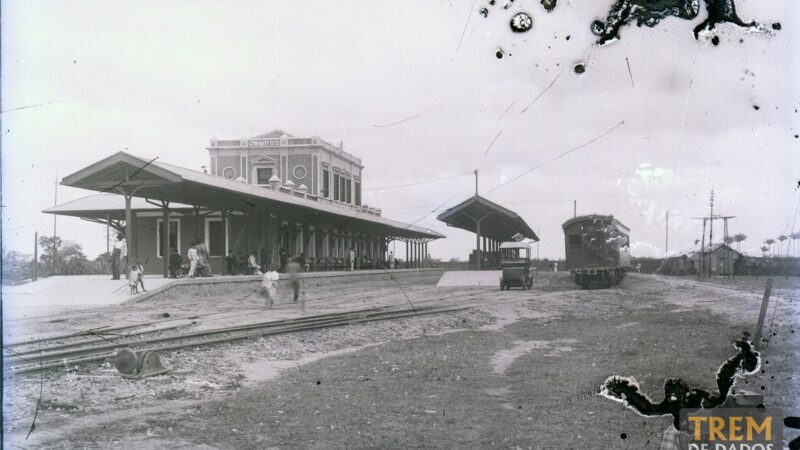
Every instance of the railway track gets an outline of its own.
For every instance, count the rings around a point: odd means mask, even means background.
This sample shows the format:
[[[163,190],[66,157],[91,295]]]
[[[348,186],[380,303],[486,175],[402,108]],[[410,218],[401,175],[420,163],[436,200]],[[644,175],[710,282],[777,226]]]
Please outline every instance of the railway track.
[[[337,313],[324,314],[297,318],[264,322],[142,339],[115,339],[109,343],[101,341],[86,345],[55,346],[39,351],[15,352],[4,358],[4,375],[19,374],[72,366],[104,360],[114,354],[118,348],[127,347],[140,351],[169,351],[183,348],[210,345],[257,337],[282,334],[363,323],[453,312],[468,309],[469,306],[431,306],[414,308],[375,308]]]
[[[166,351],[265,336],[377,321],[459,311],[490,303],[501,303],[519,301],[517,296],[509,298],[509,293],[479,289],[457,290],[444,293],[435,288],[403,287],[403,294],[395,293],[398,297],[393,305],[374,306],[364,309],[287,319],[258,322],[235,326],[185,332],[187,328],[194,327],[199,321],[208,320],[213,316],[229,313],[231,309],[200,315],[112,327],[99,327],[94,329],[57,336],[13,343],[5,346],[4,363],[4,376],[58,368],[67,368],[86,363],[101,361],[113,355],[117,349],[127,347],[140,351]],[[362,291],[349,293],[340,292],[309,296],[312,301],[328,300],[332,298],[348,303],[353,295],[365,296]],[[384,299],[390,288],[384,288],[363,299],[365,304]],[[262,307],[241,310],[237,316],[263,311]],[[535,293],[532,297],[529,290],[524,298],[532,299],[548,293]]]

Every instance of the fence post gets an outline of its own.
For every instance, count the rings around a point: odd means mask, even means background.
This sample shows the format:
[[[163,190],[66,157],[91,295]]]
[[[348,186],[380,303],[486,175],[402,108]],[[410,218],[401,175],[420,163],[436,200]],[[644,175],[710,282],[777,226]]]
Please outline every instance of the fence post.
[[[769,299],[771,291],[772,285],[772,278],[767,278],[760,312],[758,320],[754,334],[754,339],[753,341],[755,349],[759,349],[760,345],[762,330],[769,303]]]

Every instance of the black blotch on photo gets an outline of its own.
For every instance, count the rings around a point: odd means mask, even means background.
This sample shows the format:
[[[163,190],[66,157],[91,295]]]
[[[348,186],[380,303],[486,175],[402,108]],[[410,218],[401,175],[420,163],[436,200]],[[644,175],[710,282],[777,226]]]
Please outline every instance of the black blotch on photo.
[[[497,49],[495,55],[497,59],[501,59],[503,58],[505,53],[504,52],[502,49]]]
[[[753,109],[756,110],[760,110],[760,106],[758,105],[752,105]]]
[[[570,41],[571,35],[567,35],[565,38],[568,42],[569,39]]]
[[[626,440],[628,436],[627,435],[627,434],[623,432],[623,433],[620,434],[620,438],[623,440]]]
[[[483,7],[479,10],[479,14],[483,15],[483,17],[488,17],[488,9],[485,7]]]
[[[718,46],[720,42],[720,40],[718,36],[713,36],[711,40],[711,42],[714,46]]]
[[[775,30],[781,30],[782,26],[780,22],[776,22],[772,24],[771,25],[772,29]]]
[[[583,74],[585,71],[586,70],[584,64],[579,64],[581,63],[574,65],[574,73],[579,74]]]
[[[510,22],[510,27],[513,32],[518,33],[525,32],[529,31],[532,27],[533,23],[531,16],[524,12],[519,12],[513,16]]]
[[[604,34],[606,30],[606,24],[599,20],[596,20],[592,22],[591,27],[591,32],[596,35],[602,35]]]
[[[316,383],[316,385],[321,385],[321,381],[317,380]]]
[[[540,2],[544,8],[548,13],[553,11],[556,8],[557,4],[557,0],[541,0]]]

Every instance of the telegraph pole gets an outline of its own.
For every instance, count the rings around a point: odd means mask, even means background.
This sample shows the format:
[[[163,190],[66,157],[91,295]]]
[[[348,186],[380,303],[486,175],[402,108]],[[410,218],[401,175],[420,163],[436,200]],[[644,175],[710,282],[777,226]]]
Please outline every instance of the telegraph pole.
[[[474,173],[475,175],[475,196],[477,200],[478,194],[478,169],[475,169]]]
[[[53,214],[53,238],[52,261],[52,270],[55,275],[56,267],[57,245],[56,243],[57,227],[57,214]],[[57,206],[57,194],[58,178],[57,173],[54,182],[55,189],[54,206]]]
[[[573,202],[574,216],[572,217],[577,217],[577,200],[574,200]]]

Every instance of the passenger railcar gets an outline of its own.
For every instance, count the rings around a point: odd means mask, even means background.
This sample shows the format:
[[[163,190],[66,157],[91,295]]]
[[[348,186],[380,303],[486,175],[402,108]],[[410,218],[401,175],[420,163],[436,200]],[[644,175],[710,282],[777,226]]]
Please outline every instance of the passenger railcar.
[[[611,215],[602,215],[595,214],[572,218],[562,225],[565,237],[566,261],[572,280],[583,288],[609,287],[618,283],[624,278],[626,271],[630,268],[629,229]]]

